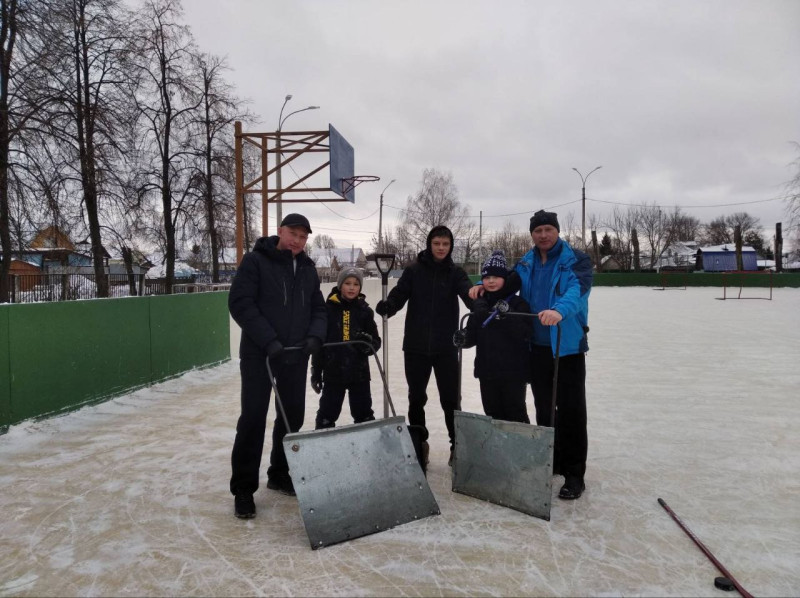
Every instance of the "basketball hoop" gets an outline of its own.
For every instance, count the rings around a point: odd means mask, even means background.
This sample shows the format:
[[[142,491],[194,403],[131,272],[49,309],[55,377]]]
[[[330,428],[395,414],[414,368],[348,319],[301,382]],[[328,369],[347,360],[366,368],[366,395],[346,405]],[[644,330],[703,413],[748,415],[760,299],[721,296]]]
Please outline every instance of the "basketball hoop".
[[[364,182],[376,182],[380,180],[380,177],[371,175],[361,175],[341,179],[342,191],[342,195],[345,196],[352,190],[360,184]]]

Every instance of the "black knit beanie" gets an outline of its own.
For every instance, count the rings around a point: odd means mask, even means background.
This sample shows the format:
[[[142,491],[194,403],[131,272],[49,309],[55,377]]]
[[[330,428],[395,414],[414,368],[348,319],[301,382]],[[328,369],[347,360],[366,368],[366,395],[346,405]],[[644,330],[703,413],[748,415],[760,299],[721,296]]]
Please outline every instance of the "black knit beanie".
[[[531,218],[529,231],[531,232],[539,226],[546,225],[553,225],[560,233],[560,227],[557,218],[557,214],[553,212],[548,212],[541,210],[535,213]]]

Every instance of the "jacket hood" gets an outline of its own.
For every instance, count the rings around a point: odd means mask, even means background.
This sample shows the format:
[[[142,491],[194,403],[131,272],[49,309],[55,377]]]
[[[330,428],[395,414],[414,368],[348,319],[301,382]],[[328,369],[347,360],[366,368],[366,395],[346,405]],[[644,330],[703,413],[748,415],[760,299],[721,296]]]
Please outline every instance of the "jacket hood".
[[[279,260],[281,259],[292,260],[292,255],[290,250],[280,250],[276,247],[280,239],[277,235],[266,237],[261,237],[254,243],[253,251],[258,251],[265,254],[271,259]],[[299,262],[309,260],[305,251],[301,251],[296,257]]]
[[[418,260],[420,261],[434,264],[435,262],[431,248],[432,244],[432,239],[435,237],[441,237],[445,236],[449,238],[450,242],[450,249],[447,255],[440,263],[445,264],[453,264],[451,256],[453,251],[454,243],[454,238],[450,229],[443,225],[437,225],[431,229],[426,240],[426,249],[418,254]]]

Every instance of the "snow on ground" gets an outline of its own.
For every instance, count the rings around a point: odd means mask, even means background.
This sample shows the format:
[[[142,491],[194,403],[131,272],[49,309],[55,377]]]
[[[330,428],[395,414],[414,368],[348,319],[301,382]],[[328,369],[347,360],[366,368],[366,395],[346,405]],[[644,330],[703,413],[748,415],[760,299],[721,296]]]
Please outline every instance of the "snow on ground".
[[[723,596],[712,584],[718,571],[656,502],[661,496],[747,590],[758,596],[800,595],[800,501],[797,390],[800,385],[800,290],[776,289],[774,301],[716,301],[721,289],[701,288],[655,292],[648,288],[598,288],[592,291],[587,381],[590,443],[586,494],[575,503],[554,499],[549,522],[452,492],[445,430],[433,382],[428,410],[433,442],[428,479],[442,514],[318,551],[310,550],[295,499],[263,489],[256,494],[257,519],[235,520],[228,487],[230,454],[238,412],[239,377],[236,360],[56,418],[14,426],[0,438],[0,596],[292,595],[297,596],[507,596],[514,595],[595,596]],[[401,348],[403,311],[390,321],[390,386],[399,412],[407,412]],[[470,376],[473,352],[465,350],[464,410],[481,411],[476,380]],[[309,389],[306,422],[312,426],[317,397]],[[380,291],[368,297],[374,306]]]

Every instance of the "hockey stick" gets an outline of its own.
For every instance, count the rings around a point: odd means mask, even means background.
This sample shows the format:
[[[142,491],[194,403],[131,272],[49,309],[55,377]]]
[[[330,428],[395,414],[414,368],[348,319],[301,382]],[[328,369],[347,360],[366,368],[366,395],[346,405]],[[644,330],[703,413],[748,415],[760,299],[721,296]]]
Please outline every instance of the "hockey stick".
[[[682,521],[666,503],[662,498],[658,498],[658,502],[681,528],[692,540],[717,568],[733,585],[740,594],[745,598],[752,598],[751,594],[741,586],[738,582],[730,573],[715,557],[708,549]]]

